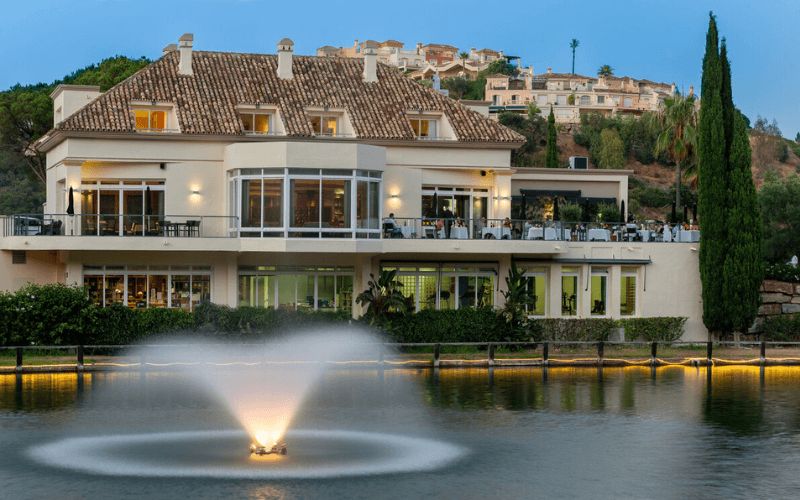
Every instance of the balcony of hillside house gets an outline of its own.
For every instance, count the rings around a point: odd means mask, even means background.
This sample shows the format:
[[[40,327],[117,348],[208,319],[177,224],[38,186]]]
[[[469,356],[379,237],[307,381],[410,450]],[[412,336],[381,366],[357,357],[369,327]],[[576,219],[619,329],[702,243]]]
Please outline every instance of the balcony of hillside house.
[[[467,219],[438,217],[440,218],[388,218],[383,220],[381,238],[386,239],[420,239],[429,241],[454,240],[497,240],[500,245],[505,241],[517,240],[528,241],[621,242],[665,243],[678,242],[691,243],[699,241],[700,235],[697,226],[686,224],[676,224],[660,223],[654,221],[638,223],[567,222],[548,220],[508,219]]]
[[[236,236],[235,230],[237,218],[228,216],[190,215],[78,214],[74,215],[62,214],[14,214],[3,219],[3,237],[22,236],[36,237],[41,236],[66,237],[82,236],[99,237],[149,237],[172,238],[230,238]]]

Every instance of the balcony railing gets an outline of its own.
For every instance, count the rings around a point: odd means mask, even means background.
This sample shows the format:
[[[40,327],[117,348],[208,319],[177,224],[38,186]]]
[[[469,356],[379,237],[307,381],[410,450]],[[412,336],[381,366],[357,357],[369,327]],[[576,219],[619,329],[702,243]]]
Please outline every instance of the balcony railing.
[[[401,239],[417,238],[435,240],[445,239],[559,241],[691,242],[699,242],[699,230],[694,226],[674,224],[642,223],[606,223],[594,222],[572,223],[557,221],[527,220],[519,219],[447,219],[441,218],[404,218],[384,219],[381,235],[383,239]]]
[[[236,217],[199,215],[131,215],[109,214],[79,214],[75,215],[57,214],[15,214],[5,218],[3,222],[3,236],[120,236],[161,237],[194,237],[215,238],[232,237],[229,228],[236,225]]]

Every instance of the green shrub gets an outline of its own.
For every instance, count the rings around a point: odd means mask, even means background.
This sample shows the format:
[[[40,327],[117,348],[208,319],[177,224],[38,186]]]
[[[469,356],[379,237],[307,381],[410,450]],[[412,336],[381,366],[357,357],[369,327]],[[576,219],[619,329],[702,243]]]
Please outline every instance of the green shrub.
[[[634,318],[624,319],[619,321],[620,326],[625,329],[625,340],[630,341],[640,339],[649,342],[667,342],[676,341],[680,339],[684,332],[683,328],[687,318],[685,317],[650,317],[648,318]]]
[[[623,216],[620,211],[619,207],[615,204],[601,204],[598,208],[600,214],[600,218],[601,222],[606,223],[617,223],[622,222]]]
[[[571,319],[554,318],[552,319],[541,319],[536,321],[541,325],[541,338],[546,341],[607,341],[613,329],[616,328],[616,320],[605,318]]]
[[[128,308],[121,304],[114,304],[107,307],[90,310],[85,323],[85,334],[86,344],[104,345],[126,345],[156,335],[193,329],[194,321],[191,313],[185,310],[160,308],[140,309]]]
[[[425,310],[393,319],[392,325],[394,330],[392,334],[398,342],[419,343],[479,342],[500,342],[508,337],[510,329],[505,320],[491,308],[465,308],[455,310]]]
[[[351,318],[349,312],[345,311],[332,312],[326,311],[296,311],[278,310],[245,306],[235,309],[225,306],[209,303],[202,303],[194,308],[194,325],[200,332],[220,334],[253,335],[272,335],[316,325],[336,323],[346,324]]]
[[[14,293],[3,295],[0,301],[0,342],[4,345],[71,345],[84,343],[84,324],[91,307],[89,299],[82,287],[72,286],[57,283],[44,285],[28,284]]]
[[[775,264],[766,264],[765,271],[765,279],[795,283],[800,282],[800,268],[781,263]]]
[[[795,341],[800,340],[800,315],[782,315],[771,319],[767,319],[762,326],[762,331],[763,339],[767,341]]]

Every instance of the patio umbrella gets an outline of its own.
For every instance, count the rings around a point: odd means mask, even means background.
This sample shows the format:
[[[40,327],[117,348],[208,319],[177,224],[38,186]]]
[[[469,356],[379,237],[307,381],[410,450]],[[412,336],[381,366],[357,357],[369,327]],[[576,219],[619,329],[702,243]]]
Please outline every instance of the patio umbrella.
[[[147,186],[145,193],[145,215],[149,216],[153,215],[152,211],[151,190],[149,186]]]
[[[68,206],[65,212],[69,215],[74,215],[74,196],[73,187],[69,188],[68,202]]]
[[[692,207],[692,217],[694,224],[697,224],[698,222],[697,211],[697,205],[695,202]]]
[[[670,222],[675,223],[677,222],[676,203],[674,202],[672,202],[672,206]]]
[[[435,192],[433,196],[433,201],[435,218],[439,219],[438,218],[439,216],[438,205],[438,196],[436,192]]]
[[[620,209],[622,216],[622,222],[626,222],[628,221],[627,216],[627,214],[625,210],[625,201],[623,200],[621,200],[621,204]]]
[[[558,196],[554,197],[553,214],[553,220],[560,220],[559,217]]]

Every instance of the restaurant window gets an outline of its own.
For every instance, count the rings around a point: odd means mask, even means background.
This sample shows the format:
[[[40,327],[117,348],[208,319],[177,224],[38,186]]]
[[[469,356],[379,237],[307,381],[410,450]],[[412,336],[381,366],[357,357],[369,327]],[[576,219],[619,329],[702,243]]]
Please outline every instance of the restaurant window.
[[[637,276],[637,268],[633,266],[623,266],[621,269],[620,306],[620,316],[632,316],[636,314],[637,290],[636,284]]]
[[[83,180],[80,191],[81,201],[80,234],[87,235],[151,236],[160,234],[159,224],[164,218],[165,196],[165,184],[163,180],[144,181],[140,180]]]
[[[239,306],[245,306],[265,308],[278,308],[291,310],[352,311],[354,270],[351,266],[239,266]]]
[[[579,267],[563,267],[561,280],[562,286],[561,294],[562,302],[561,306],[562,312],[562,316],[574,316],[578,315],[579,297],[578,281],[579,271]]]
[[[171,125],[170,110],[164,109],[134,109],[135,127],[137,131],[156,132],[167,132],[177,128]]]
[[[591,266],[591,310],[590,312],[592,316],[603,316],[607,315],[608,307],[608,267]]]
[[[135,265],[123,266],[84,266],[84,284],[91,302],[97,307],[104,307],[118,303],[130,308],[170,308],[191,310],[201,302],[211,301],[211,266],[193,266],[185,265],[177,266]]]
[[[426,118],[411,118],[409,119],[415,138],[420,139],[437,139],[438,135],[437,131],[438,125],[438,120]]]
[[[383,270],[392,269],[397,270],[397,280],[403,285],[401,289],[406,299],[406,305],[409,311],[418,311],[428,309],[458,309],[464,307],[494,307],[494,301],[496,268],[488,266],[462,265],[456,266],[440,265],[391,265],[382,267]]]
[[[273,133],[272,114],[266,113],[253,113],[248,112],[239,114],[242,120],[244,130],[246,134],[261,134],[261,135]]]
[[[529,316],[545,316],[548,291],[547,286],[547,268],[542,267],[531,268],[526,270],[526,276],[531,278],[529,290],[533,292],[533,304],[526,309]]]
[[[315,135],[319,137],[336,137],[341,135],[340,128],[340,117],[335,115],[309,115],[310,122]]]

